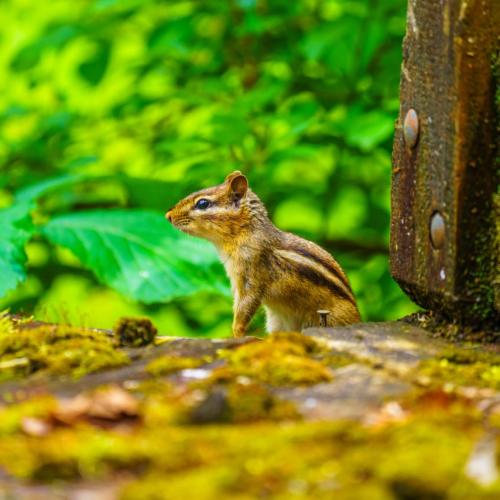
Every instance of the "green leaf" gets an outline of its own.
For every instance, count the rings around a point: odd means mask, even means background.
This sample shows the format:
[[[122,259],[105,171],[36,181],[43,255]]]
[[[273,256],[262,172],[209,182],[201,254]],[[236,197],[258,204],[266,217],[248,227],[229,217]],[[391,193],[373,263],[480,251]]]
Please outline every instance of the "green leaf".
[[[32,184],[16,192],[16,202],[27,203],[33,203],[43,196],[59,189],[63,189],[88,179],[89,177],[82,174],[66,174],[56,177],[51,177],[42,181]]]
[[[94,86],[98,85],[105,75],[109,63],[111,51],[111,43],[104,41],[98,44],[94,53],[91,57],[80,65],[78,69],[80,76],[90,84]]]
[[[35,41],[21,48],[11,61],[11,69],[16,72],[26,71],[33,68],[40,60],[44,52],[48,49],[57,49],[61,48],[68,42],[77,36],[79,31],[75,26],[69,25],[62,25],[58,26],[48,26],[45,34]]]
[[[346,138],[347,142],[354,146],[358,147],[364,151],[369,151],[379,144],[391,137],[394,131],[394,118],[382,112],[375,111],[371,111],[352,118],[347,127],[346,134]]]
[[[100,281],[112,287],[127,296],[146,303],[163,302],[178,297],[190,295],[202,289],[227,294],[228,288],[221,265],[214,249],[209,243],[189,237],[174,228],[158,213],[135,210],[96,210],[65,215],[54,218],[42,228],[42,233],[52,242],[70,249],[80,260],[84,266],[92,270]]]
[[[26,257],[24,246],[34,233],[36,229],[32,222],[30,213],[39,198],[55,190],[67,187],[85,179],[84,175],[63,175],[32,184],[16,193],[14,205],[6,209],[0,210],[0,226],[2,230],[0,234],[0,247],[2,251],[0,255],[0,297],[4,296],[8,291],[16,288],[26,277],[25,263]]]
[[[43,47],[39,44],[33,44],[22,48],[11,61],[11,69],[16,72],[26,71],[34,67],[39,62],[43,49]]]
[[[190,17],[185,16],[181,17],[176,17],[173,23],[173,19],[169,19],[165,22],[158,25],[151,33],[147,42],[149,48],[153,53],[162,54],[167,54],[172,58],[188,56],[190,49],[190,41],[193,30],[193,23]]]
[[[24,246],[31,237],[34,229],[31,220],[30,213],[30,204],[26,203],[22,203],[0,211],[0,226],[2,230],[0,234],[0,247],[2,250],[0,254],[0,297],[4,296],[6,292],[13,289],[26,278],[25,264],[26,260],[26,256],[24,250]]]

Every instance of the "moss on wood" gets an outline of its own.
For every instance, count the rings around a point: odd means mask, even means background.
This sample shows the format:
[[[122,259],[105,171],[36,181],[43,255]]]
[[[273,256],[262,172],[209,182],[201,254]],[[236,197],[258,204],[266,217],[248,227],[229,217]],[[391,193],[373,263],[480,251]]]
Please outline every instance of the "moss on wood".
[[[322,361],[313,357],[325,351],[324,347],[314,339],[297,333],[282,333],[271,335],[260,341],[253,342],[221,353],[221,357],[228,362],[223,366],[214,370],[210,381],[229,382],[240,377],[246,377],[252,380],[277,386],[290,385],[310,385],[331,380],[333,376],[331,369]]]
[[[140,383],[125,384],[133,401],[134,419],[117,410],[116,397],[106,402],[106,395],[121,394],[122,404],[124,390],[104,392],[99,389],[77,394],[70,409],[83,400],[93,402],[93,413],[83,418],[68,418],[67,405],[51,396],[32,398],[0,409],[0,468],[14,480],[71,489],[77,481],[118,485],[120,499],[141,498],[147,499],[193,497],[201,499],[248,498],[375,498],[382,499],[431,498],[495,498],[500,495],[500,480],[481,486],[465,474],[477,444],[486,437],[495,444],[498,437],[490,430],[498,426],[499,418],[493,406],[486,419],[481,409],[499,386],[500,352],[473,344],[445,346],[436,340],[436,354],[412,364],[407,375],[410,382],[417,382],[406,396],[393,394],[387,403],[369,404],[361,421],[335,420],[336,416],[322,413],[323,422],[306,421],[300,401],[287,399],[298,385],[303,392],[314,389],[306,386],[334,380],[336,368],[355,362],[355,353],[333,352],[326,342],[300,334],[278,334],[243,344],[233,344],[215,354],[187,344],[181,349],[175,345],[144,349],[147,356],[168,352],[146,366],[146,372],[155,375]],[[33,341],[57,359],[64,347],[87,356],[92,344],[98,351],[103,343],[118,354],[113,339],[101,332],[45,325],[22,329],[3,320],[0,341],[5,356],[18,356],[21,351],[34,357]],[[50,374],[60,369],[72,375],[76,369],[72,363],[63,364],[57,360],[38,371]],[[304,395],[313,402],[336,384],[323,384]],[[180,370],[207,365],[195,375],[208,375],[199,381]],[[113,409],[109,418],[95,418],[97,408]],[[346,397],[338,387],[332,397]],[[356,341],[367,343],[363,337],[354,331]],[[136,372],[145,375],[142,359]],[[458,390],[463,387],[487,388],[470,391]],[[61,406],[67,410],[61,418]],[[385,329],[383,338],[391,336]]]
[[[268,423],[198,426],[160,423],[147,417],[152,407],[142,406],[142,423],[126,433],[101,429],[88,424],[81,424],[74,428],[58,428],[44,437],[33,437],[14,430],[0,437],[0,465],[15,477],[44,482],[107,479],[118,473],[126,473],[132,476],[121,491],[121,498],[171,498],[192,497],[201,499],[274,497],[323,498],[376,498],[384,499],[405,498],[493,498],[500,493],[500,483],[496,482],[486,488],[477,485],[466,477],[464,470],[475,443],[482,435],[482,424],[479,414],[468,405],[458,400],[453,408],[423,409],[417,406],[406,408],[408,416],[399,422],[374,426],[353,422],[289,422],[285,427]]]
[[[426,379],[429,384],[442,386],[442,385],[465,386],[487,388],[495,390],[500,390],[500,353],[492,352],[479,351],[473,347],[453,347],[451,346],[434,358],[428,359],[421,362],[418,368],[418,377]]]
[[[200,358],[192,357],[186,357],[170,355],[165,355],[151,361],[147,366],[146,369],[148,373],[154,376],[161,376],[170,374],[181,370],[199,367],[211,361],[211,357],[204,357]]]
[[[128,355],[116,349],[112,339],[103,332],[76,327],[60,325],[39,325],[32,328],[19,328],[15,321],[4,314],[0,326],[0,381],[13,379],[36,373],[77,377],[102,369],[126,365],[129,361]]]

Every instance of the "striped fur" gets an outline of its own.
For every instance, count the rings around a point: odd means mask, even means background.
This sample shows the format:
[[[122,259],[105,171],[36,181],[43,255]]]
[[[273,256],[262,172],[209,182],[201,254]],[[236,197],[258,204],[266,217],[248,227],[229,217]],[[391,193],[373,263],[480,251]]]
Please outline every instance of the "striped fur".
[[[178,228],[190,234],[210,240],[215,244],[231,282],[234,298],[233,335],[243,336],[250,321],[261,304],[265,306],[268,332],[300,330],[306,327],[319,325],[318,310],[329,310],[328,325],[341,325],[356,322],[360,320],[355,298],[345,274],[330,254],[316,244],[280,230],[273,225],[262,202],[248,187],[247,179],[239,172],[232,172],[223,184],[194,193],[179,202],[166,216]],[[196,202],[203,198],[210,200],[209,208],[202,210],[196,209]]]
[[[346,285],[343,273],[339,272],[340,268],[335,269],[333,266],[324,264],[319,260],[309,255],[307,256],[294,250],[275,250],[276,254],[290,262],[297,273],[310,281],[317,286],[322,286],[327,288],[334,294],[343,300],[348,300],[355,304],[355,300],[351,289],[348,284]]]

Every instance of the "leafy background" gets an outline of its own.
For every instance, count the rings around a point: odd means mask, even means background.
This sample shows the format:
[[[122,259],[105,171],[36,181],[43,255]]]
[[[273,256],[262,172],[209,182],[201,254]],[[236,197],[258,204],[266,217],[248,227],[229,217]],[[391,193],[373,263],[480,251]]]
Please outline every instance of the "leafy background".
[[[231,0],[225,1],[75,0],[12,0],[2,2],[0,49],[0,259],[0,308],[34,313],[37,318],[109,328],[120,315],[149,315],[164,333],[176,335],[228,335],[231,319],[231,302],[225,278],[212,248],[202,241],[183,236],[168,225],[161,215],[182,196],[218,182],[232,169],[244,170],[278,226],[314,240],[332,252],[348,272],[365,320],[395,319],[415,309],[388,274],[390,159],[394,123],[399,110],[398,89],[406,0]],[[256,319],[254,329],[262,325],[262,318]]]

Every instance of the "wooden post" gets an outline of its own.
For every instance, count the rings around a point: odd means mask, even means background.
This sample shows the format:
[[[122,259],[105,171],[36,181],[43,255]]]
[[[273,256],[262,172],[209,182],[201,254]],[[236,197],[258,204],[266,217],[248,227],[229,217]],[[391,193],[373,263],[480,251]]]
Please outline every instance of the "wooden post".
[[[495,96],[499,82],[500,0],[409,0],[400,89],[401,105],[396,131],[393,155],[391,237],[391,272],[402,288],[421,306],[438,311],[455,320],[478,324],[499,319],[500,300],[500,267],[497,228],[500,203],[497,191],[499,183],[499,111]]]

